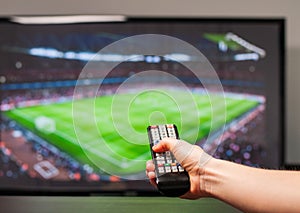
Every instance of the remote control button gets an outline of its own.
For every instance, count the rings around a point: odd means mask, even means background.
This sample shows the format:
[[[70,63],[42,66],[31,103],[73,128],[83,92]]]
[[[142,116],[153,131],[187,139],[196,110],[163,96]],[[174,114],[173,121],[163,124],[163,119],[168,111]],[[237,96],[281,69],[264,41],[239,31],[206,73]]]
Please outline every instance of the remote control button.
[[[165,152],[166,156],[170,157],[169,156],[171,157],[171,152],[170,151],[167,151]]]
[[[166,173],[164,171],[164,167],[159,167],[158,170],[159,173],[161,174],[162,173]]]
[[[164,157],[163,153],[156,153],[156,156],[159,157]]]
[[[183,172],[184,170],[179,164],[178,168],[179,172]]]
[[[177,166],[172,166],[171,169],[172,167],[172,172],[178,172]]]
[[[160,141],[156,139],[155,141],[154,139],[154,145],[158,144],[159,142]]]
[[[164,164],[166,172],[171,172],[171,165],[168,163],[166,163]]]
[[[173,162],[172,161],[172,160],[171,156],[166,156],[166,160]]]
[[[162,134],[161,136],[162,140],[163,138],[167,138],[167,135],[166,134]]]
[[[168,162],[166,163],[170,163],[174,162],[170,159],[165,160]]]
[[[157,161],[157,164],[164,164],[165,163],[164,159],[163,161]]]
[[[152,139],[154,141],[159,141],[161,139],[159,137],[153,136]]]
[[[160,160],[164,160],[166,159],[162,156],[157,156],[157,158],[155,159]]]
[[[161,155],[161,153],[157,152],[152,152],[156,154],[155,155],[156,157]]]
[[[157,136],[153,135],[152,138],[154,140],[158,140],[161,139]]]
[[[165,167],[166,173],[172,172],[171,171],[171,167]]]
[[[170,138],[175,138],[176,140],[176,136],[174,135],[169,135]]]

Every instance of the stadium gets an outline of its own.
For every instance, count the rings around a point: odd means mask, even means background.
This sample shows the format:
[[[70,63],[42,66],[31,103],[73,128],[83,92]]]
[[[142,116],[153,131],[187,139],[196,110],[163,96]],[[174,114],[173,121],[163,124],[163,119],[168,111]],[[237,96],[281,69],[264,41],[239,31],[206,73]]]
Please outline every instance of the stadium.
[[[181,38],[195,45],[209,60],[219,76],[225,93],[215,93],[213,97],[219,99],[225,103],[226,119],[212,124],[213,116],[222,117],[223,111],[212,113],[211,101],[201,81],[207,81],[211,79],[197,79],[192,72],[177,61],[168,60],[161,56],[146,55],[135,60],[122,62],[101,79],[97,75],[102,70],[95,70],[96,74],[77,80],[90,56],[87,52],[94,53],[112,42],[127,36],[114,33],[96,33],[90,26],[85,34],[60,32],[54,35],[48,32],[32,35],[23,33],[22,43],[16,44],[1,40],[0,55],[9,58],[1,66],[2,95],[1,100],[1,131],[2,137],[1,146],[1,176],[9,174],[12,179],[21,176],[25,178],[58,181],[109,181],[113,182],[144,177],[145,161],[151,158],[146,130],[148,125],[160,123],[173,123],[178,126],[181,138],[202,147],[216,157],[252,166],[259,166],[257,160],[264,157],[264,134],[260,134],[265,124],[265,95],[262,91],[263,83],[263,75],[261,70],[257,70],[256,65],[264,57],[242,45],[229,33],[205,33],[194,38]],[[141,73],[146,70],[156,70],[170,74],[184,83],[185,89],[176,87],[172,82],[161,84],[159,75],[136,82],[123,90],[119,89],[126,80]],[[190,109],[192,103],[197,107],[196,113]],[[107,55],[108,64],[113,55]],[[134,136],[129,128],[133,130],[139,137]],[[94,110],[91,118],[89,110]],[[228,41],[228,35],[234,38]],[[119,104],[113,104],[117,99]],[[74,115],[74,105],[77,111]],[[210,142],[206,143],[209,135]],[[193,103],[188,102],[192,99]]]

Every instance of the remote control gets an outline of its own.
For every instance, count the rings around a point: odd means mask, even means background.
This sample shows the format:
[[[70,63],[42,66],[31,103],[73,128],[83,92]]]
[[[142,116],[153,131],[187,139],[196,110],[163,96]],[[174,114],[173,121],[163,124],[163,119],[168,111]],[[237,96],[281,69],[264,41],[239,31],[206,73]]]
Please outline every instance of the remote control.
[[[177,197],[182,195],[189,191],[190,187],[190,182],[188,173],[186,172],[176,160],[172,153],[170,151],[159,153],[154,152],[151,148],[155,145],[162,139],[167,137],[179,139],[178,132],[176,125],[172,124],[166,124],[164,125],[152,125],[147,128],[150,145],[151,152],[154,165],[155,165],[156,181],[158,189],[163,195],[173,197]]]

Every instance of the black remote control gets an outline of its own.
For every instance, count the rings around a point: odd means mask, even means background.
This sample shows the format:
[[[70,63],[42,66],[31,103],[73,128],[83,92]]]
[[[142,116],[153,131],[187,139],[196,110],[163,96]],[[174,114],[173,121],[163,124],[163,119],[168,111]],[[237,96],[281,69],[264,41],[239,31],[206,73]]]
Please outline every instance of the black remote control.
[[[188,173],[186,172],[176,160],[172,153],[169,151],[161,153],[157,153],[152,150],[152,147],[158,143],[162,139],[167,137],[179,139],[178,132],[176,125],[172,124],[166,124],[164,125],[152,125],[147,128],[153,162],[155,166],[156,180],[157,185],[158,189],[163,195],[171,197],[177,197],[182,195],[189,191],[190,187],[190,182]]]

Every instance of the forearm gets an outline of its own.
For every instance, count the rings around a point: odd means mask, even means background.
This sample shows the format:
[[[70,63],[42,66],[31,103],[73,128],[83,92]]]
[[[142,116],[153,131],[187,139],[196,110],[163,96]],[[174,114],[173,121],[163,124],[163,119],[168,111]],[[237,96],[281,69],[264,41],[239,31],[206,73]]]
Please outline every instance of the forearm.
[[[180,197],[187,199],[196,199],[209,196],[217,198],[226,202],[236,207],[245,212],[300,212],[300,172],[270,170],[253,168],[222,160],[219,160],[205,154],[201,148],[183,141],[179,141],[168,137],[152,148],[156,152],[164,152],[170,150],[185,169],[189,172],[191,185],[190,191]],[[147,165],[147,175],[154,180],[155,176],[153,162],[151,167]]]
[[[251,212],[300,212],[300,175],[298,172],[286,171],[278,171],[252,168],[229,162],[221,160],[211,159],[205,166],[204,172],[201,176],[201,188],[213,197],[220,199],[244,211]]]

